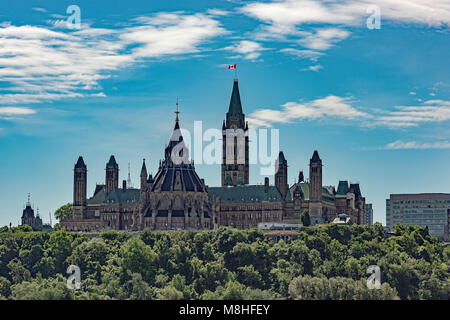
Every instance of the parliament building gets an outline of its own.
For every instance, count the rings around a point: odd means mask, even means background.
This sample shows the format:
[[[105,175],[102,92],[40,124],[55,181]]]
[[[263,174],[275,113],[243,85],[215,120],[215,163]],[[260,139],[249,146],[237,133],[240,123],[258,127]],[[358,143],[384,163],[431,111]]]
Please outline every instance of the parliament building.
[[[364,224],[365,210],[365,200],[357,183],[353,184],[346,181],[339,181],[337,190],[332,186],[322,186],[322,160],[319,155],[318,151],[314,151],[309,163],[309,178],[306,182],[302,171],[299,172],[297,183],[288,186],[288,162],[281,150],[275,165],[274,185],[269,185],[269,178],[264,178],[264,184],[249,185],[249,153],[248,124],[243,113],[238,84],[238,80],[234,79],[232,93],[228,111],[222,126],[222,150],[221,187],[206,186],[204,179],[198,176],[180,131],[180,123],[177,110],[174,128],[169,142],[164,151],[164,156],[155,175],[148,174],[144,158],[140,175],[140,188],[130,188],[125,180],[119,188],[119,167],[113,154],[106,164],[105,184],[97,184],[92,196],[87,199],[87,167],[82,157],[78,158],[74,168],[73,215],[59,222],[67,231],[82,232],[96,232],[108,230],[126,230],[131,231],[156,230],[212,229],[222,226],[230,226],[243,229],[256,228],[259,223],[278,222],[300,224],[302,211],[308,210],[313,224],[325,224],[331,222],[340,215],[345,214],[356,224]],[[239,130],[245,134],[240,143],[236,136],[230,139],[227,135],[234,130]],[[243,152],[238,152],[236,146],[241,143]],[[231,162],[227,157],[233,149]]]

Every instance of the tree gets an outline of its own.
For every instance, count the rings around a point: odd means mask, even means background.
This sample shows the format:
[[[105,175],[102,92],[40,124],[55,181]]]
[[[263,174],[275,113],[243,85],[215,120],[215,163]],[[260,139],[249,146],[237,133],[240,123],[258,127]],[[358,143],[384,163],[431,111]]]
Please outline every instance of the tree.
[[[301,215],[301,219],[303,226],[309,226],[311,225],[311,221],[309,213],[309,210],[304,210],[302,214]]]
[[[73,204],[71,203],[69,203],[64,205],[59,208],[54,212],[54,216],[60,221],[64,221],[66,219],[71,217],[73,212],[72,210]]]
[[[119,264],[121,271],[123,277],[129,277],[130,274],[137,273],[141,275],[143,280],[149,283],[153,283],[156,272],[156,268],[157,256],[153,250],[148,246],[138,237],[133,237],[126,242],[121,248],[119,252]]]

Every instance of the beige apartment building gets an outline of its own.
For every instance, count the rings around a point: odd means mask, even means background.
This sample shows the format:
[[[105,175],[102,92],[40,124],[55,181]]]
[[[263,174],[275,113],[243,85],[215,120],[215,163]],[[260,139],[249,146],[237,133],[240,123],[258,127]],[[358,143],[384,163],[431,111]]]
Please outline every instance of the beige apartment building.
[[[427,226],[430,234],[441,239],[448,239],[450,215],[450,193],[419,193],[417,194],[391,194],[389,199],[386,200],[386,224],[389,229],[393,230],[396,224]]]

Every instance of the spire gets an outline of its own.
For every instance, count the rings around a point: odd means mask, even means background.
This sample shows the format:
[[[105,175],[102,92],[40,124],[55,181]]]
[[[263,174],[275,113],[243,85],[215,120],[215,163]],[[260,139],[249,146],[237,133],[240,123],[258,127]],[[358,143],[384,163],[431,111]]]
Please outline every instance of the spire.
[[[143,160],[143,163],[140,176],[143,177],[147,178],[147,171],[145,161],[145,157]]]
[[[107,168],[118,168],[118,165],[115,159],[114,155],[111,155],[111,156],[108,163],[107,164]]]
[[[128,188],[132,188],[132,184],[130,172],[130,161],[128,164],[128,173],[127,184]]]
[[[311,162],[320,162],[321,160],[320,158],[317,150],[315,150],[311,159]]]
[[[31,206],[30,199],[30,193],[28,193],[27,200],[27,206]]]
[[[175,112],[176,116],[176,120],[175,120],[177,124],[179,121],[179,116],[178,118],[179,112],[180,114],[178,107],[179,109],[179,105],[178,98],[177,96],[176,105],[176,110]]]
[[[242,110],[242,106],[240,96],[238,84],[238,79],[234,79],[232,94],[227,115],[227,121],[232,120],[237,120],[241,122],[243,128],[244,124],[244,115]]]
[[[301,172],[300,170],[298,179],[299,181],[297,182],[301,183],[299,182],[304,182],[304,175],[302,170]]]
[[[78,160],[75,166],[76,169],[81,168],[81,169],[85,169],[86,167],[86,165],[85,164],[82,156],[79,156]]]
[[[283,163],[285,160],[284,154],[282,150],[281,152],[280,150],[278,158],[278,162],[279,164],[283,164]]]

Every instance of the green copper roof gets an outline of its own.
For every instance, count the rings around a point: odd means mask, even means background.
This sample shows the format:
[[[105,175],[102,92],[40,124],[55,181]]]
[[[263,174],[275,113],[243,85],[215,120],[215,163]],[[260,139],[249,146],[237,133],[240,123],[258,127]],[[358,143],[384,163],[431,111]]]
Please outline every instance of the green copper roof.
[[[303,195],[302,200],[307,202],[310,198],[310,190],[309,183],[307,182],[302,182],[300,183],[296,183],[292,185],[289,189],[289,191],[286,197],[286,200],[293,200],[294,198],[294,193],[297,186],[299,186],[301,189]],[[322,187],[322,200],[330,202],[334,202],[334,196],[332,192],[326,187]]]
[[[238,82],[236,78],[234,81],[231,99],[230,102],[229,109],[227,115],[227,120],[241,120],[243,114],[240,96],[238,84]]]
[[[124,190],[120,188],[117,188],[110,192],[110,193],[105,199],[103,203],[110,204],[126,204],[135,202],[139,202],[140,196],[140,190],[138,189],[126,189]]]
[[[348,193],[349,189],[348,181],[339,181],[338,188],[336,194],[339,195],[346,195]]]
[[[140,189],[128,189],[124,190],[120,188],[117,188],[110,192],[110,194],[106,196],[105,191],[105,186],[99,191],[91,198],[87,200],[87,205],[114,204],[126,204],[134,202],[134,201],[139,202],[140,198]]]
[[[212,187],[208,188],[208,194],[211,201],[228,202],[238,203],[241,202],[283,202],[281,195],[278,190],[275,186],[269,186],[267,192],[264,192],[264,185],[240,185],[233,187]]]
[[[98,205],[103,203],[106,197],[105,191],[105,187],[103,186],[99,191],[96,189],[95,195],[89,199],[87,199],[87,205]]]
[[[296,183],[289,188],[289,192],[288,193],[290,196],[289,200],[295,199],[294,198],[294,192],[297,186],[299,186],[300,187],[303,194],[302,200],[309,200],[309,183],[303,182],[299,182],[301,183]]]

